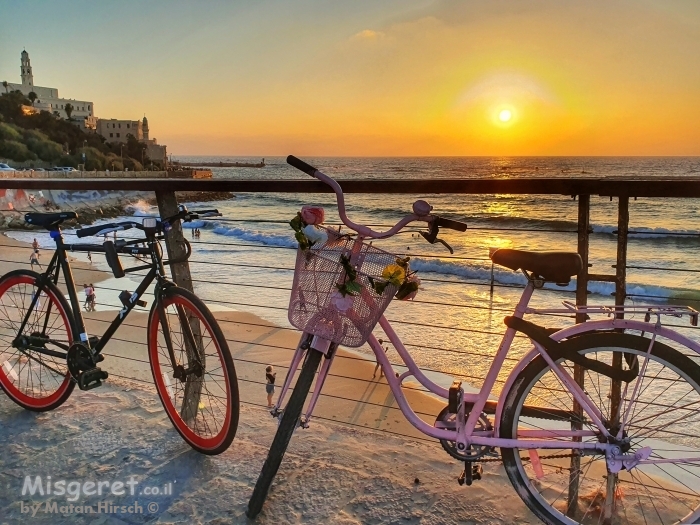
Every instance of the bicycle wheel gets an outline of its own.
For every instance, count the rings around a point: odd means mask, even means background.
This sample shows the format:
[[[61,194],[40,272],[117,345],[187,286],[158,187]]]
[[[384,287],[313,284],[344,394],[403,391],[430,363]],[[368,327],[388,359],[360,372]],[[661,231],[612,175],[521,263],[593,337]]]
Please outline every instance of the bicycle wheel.
[[[26,409],[34,411],[48,411],[57,408],[69,397],[75,386],[67,367],[66,354],[74,338],[74,319],[68,302],[58,288],[50,282],[44,287],[20,334],[20,327],[31,306],[32,300],[38,291],[37,282],[40,275],[32,271],[18,270],[7,274],[0,279],[0,385],[10,399]],[[41,350],[56,354],[48,355]]]
[[[581,336],[571,340],[578,352],[603,363],[612,364],[615,357],[627,368],[637,358],[641,377],[637,395],[632,399],[636,381],[622,384],[619,397],[610,378],[587,369],[583,373],[585,394],[600,412],[606,425],[615,420],[612,408],[615,398],[620,399],[618,421],[629,411],[624,436],[629,442],[621,446],[623,454],[633,454],[643,447],[651,447],[653,452],[649,459],[663,462],[642,464],[616,474],[608,472],[605,455],[585,452],[581,454],[563,444],[561,449],[502,449],[502,459],[510,481],[527,506],[547,524],[649,524],[700,523],[700,365],[670,346],[657,342],[646,359],[650,339],[637,335],[606,332]],[[580,429],[597,432],[597,427],[586,417],[563,416],[561,411],[572,413],[573,397],[539,355],[519,374],[507,396],[500,424],[500,437],[515,438],[519,429],[555,430],[568,431]],[[573,376],[573,363],[559,358],[557,362]],[[598,436],[578,437],[569,440],[598,441]]]
[[[239,415],[239,394],[235,369],[228,345],[215,318],[201,300],[189,291],[174,286],[163,293],[161,299],[166,319],[161,318],[160,310],[156,301],[151,309],[148,326],[148,349],[151,369],[156,387],[165,411],[179,433],[190,446],[201,453],[212,455],[219,454],[226,450],[235,437]],[[175,359],[175,365],[171,360],[166,340],[166,333],[170,338]]]
[[[310,389],[322,356],[320,352],[311,349],[307,351],[307,355],[299,376],[284,411],[277,431],[249,502],[246,513],[249,518],[255,518],[261,510],[270,487],[279,468],[294,431],[298,424],[306,398]]]

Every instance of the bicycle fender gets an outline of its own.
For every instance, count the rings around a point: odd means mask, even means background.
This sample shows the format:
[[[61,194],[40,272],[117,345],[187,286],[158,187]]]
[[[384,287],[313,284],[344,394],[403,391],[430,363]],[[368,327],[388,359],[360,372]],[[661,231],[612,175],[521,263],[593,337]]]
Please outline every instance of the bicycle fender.
[[[562,358],[573,362],[585,368],[601,374],[614,380],[628,383],[637,378],[639,371],[639,365],[637,359],[629,363],[630,370],[622,370],[596,360],[588,358],[578,353],[579,349],[576,338],[560,342],[553,340],[546,329],[523,319],[511,316],[507,316],[503,321],[507,326],[525,334],[533,341],[542,346],[551,358],[555,361]]]

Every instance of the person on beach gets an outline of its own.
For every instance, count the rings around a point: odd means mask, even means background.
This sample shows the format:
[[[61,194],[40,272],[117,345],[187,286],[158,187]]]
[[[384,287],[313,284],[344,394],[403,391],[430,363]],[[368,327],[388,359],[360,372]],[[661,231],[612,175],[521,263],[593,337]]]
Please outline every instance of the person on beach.
[[[270,364],[266,368],[266,388],[268,408],[273,408],[272,399],[274,394],[275,388],[274,384],[276,377],[276,372],[273,372],[273,368]]]
[[[39,253],[37,249],[30,254],[30,264],[32,269],[35,264],[38,265],[43,271],[43,268],[39,261],[40,254]]]
[[[375,378],[378,368],[380,372],[380,374],[379,378],[383,377],[384,373],[383,368],[382,369],[379,362],[377,359],[373,375],[373,379]],[[385,354],[388,350],[388,345],[387,347],[383,347]],[[380,339],[377,341],[382,345],[383,345],[383,341]]]
[[[89,286],[91,290],[90,303],[90,305],[91,311],[95,312],[96,299],[95,286],[91,282]]]
[[[35,253],[38,253],[39,245],[39,244],[36,238],[33,239],[32,247]]]
[[[91,311],[95,311],[95,290],[93,284],[84,284],[85,301],[84,306],[85,311],[89,312]]]

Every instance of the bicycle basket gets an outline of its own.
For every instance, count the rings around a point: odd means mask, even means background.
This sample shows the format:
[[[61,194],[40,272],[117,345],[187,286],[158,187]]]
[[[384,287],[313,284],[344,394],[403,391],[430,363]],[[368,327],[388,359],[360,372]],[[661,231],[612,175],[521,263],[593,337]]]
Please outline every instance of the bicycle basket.
[[[364,344],[383,313],[397,292],[397,286],[388,284],[381,295],[372,288],[369,277],[384,282],[381,276],[385,266],[395,263],[396,256],[347,236],[340,236],[336,230],[326,229],[328,240],[307,250],[298,249],[294,277],[289,307],[289,321],[296,328],[348,347],[358,347]],[[341,254],[350,257],[357,272],[356,282],[361,285],[361,293],[343,298],[335,285],[344,283],[345,273],[341,261]]]

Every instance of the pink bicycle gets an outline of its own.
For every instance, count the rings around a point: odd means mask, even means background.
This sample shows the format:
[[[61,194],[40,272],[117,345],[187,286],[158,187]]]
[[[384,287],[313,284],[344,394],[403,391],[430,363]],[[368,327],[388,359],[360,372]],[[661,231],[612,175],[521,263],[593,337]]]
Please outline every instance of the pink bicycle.
[[[343,235],[332,229],[315,242],[299,247],[289,314],[291,323],[303,331],[273,413],[280,423],[246,512],[253,519],[260,511],[295,428],[307,426],[339,345],[360,346],[366,341],[373,350],[400,409],[415,428],[439,441],[448,454],[466,464],[458,482],[469,485],[481,476],[481,462],[500,458],[513,487],[531,511],[547,524],[644,524],[700,523],[700,345],[661,324],[662,316],[687,317],[697,326],[699,312],[683,306],[577,306],[566,301],[561,309],[535,310],[527,306],[534,291],[548,282],[565,284],[582,269],[578,253],[498,250],[491,253],[492,262],[526,274],[528,281],[512,316],[504,318],[507,328],[479,393],[466,393],[457,380],[449,389],[441,388],[422,373],[382,313],[403,283],[395,279],[394,256],[373,247],[364,240],[391,237],[412,221],[426,222],[430,229],[423,237],[435,243],[441,226],[465,232],[466,225],[430,214],[432,208],[422,200],[414,203],[413,212],[384,233],[351,222],[346,216],[342,190],[336,181],[291,155],[287,162],[329,185],[336,192],[340,219],[356,236]],[[413,377],[429,391],[446,399],[446,405],[432,426],[419,418],[409,406],[400,386],[406,377]],[[529,336],[534,346],[512,370],[496,402],[488,399],[517,331]],[[602,314],[606,317],[558,330],[546,329],[524,319],[526,313]],[[379,342],[370,332],[378,322],[408,369],[396,375]],[[644,313],[645,321],[620,318],[619,313]],[[301,364],[301,371],[284,410],[280,409]],[[303,416],[303,407],[320,363],[315,387]]]

